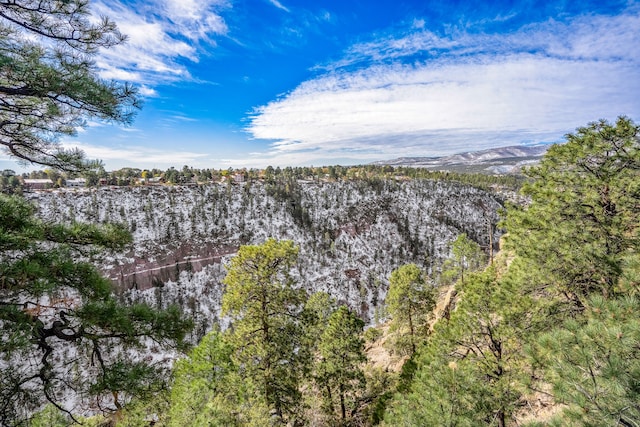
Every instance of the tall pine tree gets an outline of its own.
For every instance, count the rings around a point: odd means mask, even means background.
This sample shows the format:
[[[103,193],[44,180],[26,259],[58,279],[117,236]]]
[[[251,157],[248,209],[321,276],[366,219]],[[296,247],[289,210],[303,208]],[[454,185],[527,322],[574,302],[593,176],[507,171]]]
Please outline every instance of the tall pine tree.
[[[429,340],[414,357],[417,368],[408,393],[396,395],[396,401],[388,405],[389,411],[385,418],[386,425],[459,426],[490,425],[504,427],[510,422],[520,402],[528,370],[523,348],[525,340],[532,328],[533,300],[519,293],[520,285],[509,277],[499,278],[495,268],[490,268],[485,272],[468,275],[464,284],[459,282],[459,301],[449,320],[438,322]]]
[[[552,146],[539,165],[526,171],[532,180],[523,188],[523,193],[531,198],[531,203],[525,208],[510,207],[504,225],[509,233],[506,239],[506,246],[529,263],[529,281],[541,291],[545,290],[562,296],[578,309],[582,308],[591,293],[596,292],[606,297],[613,296],[626,259],[636,250],[640,237],[640,224],[637,219],[640,215],[640,128],[627,118],[621,116],[614,125],[604,121],[595,122],[568,135],[566,143]]]
[[[435,292],[433,286],[428,283],[422,270],[416,264],[408,264],[398,268],[391,273],[389,290],[385,301],[387,310],[391,317],[391,328],[398,333],[399,337],[396,341],[396,350],[412,354],[415,352],[417,339],[426,335],[426,325],[435,304]]]
[[[364,342],[361,335],[365,323],[345,306],[341,306],[331,314],[326,328],[321,337],[319,345],[320,359],[316,364],[315,375],[317,384],[323,396],[325,412],[329,415],[332,425],[347,425],[349,420],[357,412],[359,400],[365,390],[365,378],[362,366],[366,359],[364,352]]]
[[[295,288],[290,272],[296,262],[298,250],[291,241],[278,241],[270,239],[261,245],[242,246],[231,262],[224,281],[226,289],[222,302],[222,313],[232,318],[230,340],[235,349],[233,357],[237,364],[242,366],[246,377],[255,383],[263,402],[272,412],[274,417],[282,423],[295,419],[300,409],[300,379],[308,362],[298,350],[303,340],[302,310],[306,292]]]

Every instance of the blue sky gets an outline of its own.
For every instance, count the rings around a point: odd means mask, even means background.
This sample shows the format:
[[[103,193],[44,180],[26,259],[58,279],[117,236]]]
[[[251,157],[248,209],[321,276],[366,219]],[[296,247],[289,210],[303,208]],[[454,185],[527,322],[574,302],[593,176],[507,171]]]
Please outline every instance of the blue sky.
[[[92,122],[75,137],[62,139],[63,145],[81,147],[90,158],[102,158],[108,170],[122,167],[159,168],[190,166],[223,168],[344,164],[359,164],[402,156],[434,156],[501,146],[555,142],[576,128],[601,118],[613,120],[622,113],[640,122],[640,2],[634,1],[396,1],[335,0],[327,1],[289,0],[93,0],[94,13],[112,17],[129,37],[129,43],[101,53],[95,61],[103,78],[134,82],[146,100],[133,125],[124,127]],[[3,158],[0,167],[19,169],[13,161]]]

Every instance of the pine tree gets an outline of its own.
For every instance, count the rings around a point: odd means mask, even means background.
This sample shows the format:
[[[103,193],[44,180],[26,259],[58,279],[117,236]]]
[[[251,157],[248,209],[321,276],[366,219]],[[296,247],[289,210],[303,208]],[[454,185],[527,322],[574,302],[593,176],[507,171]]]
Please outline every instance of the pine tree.
[[[464,276],[466,271],[476,271],[484,264],[486,257],[477,243],[470,239],[468,237],[465,233],[461,233],[451,245],[451,249],[454,261],[461,281],[464,283]]]
[[[92,57],[102,48],[110,48],[125,40],[111,20],[104,18],[95,24],[91,18],[88,0],[55,1],[51,0],[26,0],[22,1],[0,1],[0,98],[0,142],[11,156],[25,162],[33,162],[65,170],[85,169],[88,165],[81,151],[63,149],[57,142],[60,135],[74,135],[77,128],[85,125],[85,119],[93,118],[127,124],[131,122],[135,110],[140,104],[136,89],[130,85],[104,81],[99,78]]]
[[[532,179],[522,191],[532,199],[526,208],[510,209],[504,224],[509,232],[506,246],[517,254],[516,265],[520,266],[522,292],[537,296],[539,303],[547,306],[542,336],[530,343],[533,367],[541,367],[545,379],[553,384],[553,395],[557,402],[566,404],[570,407],[562,413],[562,423],[575,422],[579,425],[634,425],[638,423],[637,386],[639,380],[637,360],[637,322],[629,306],[637,305],[638,279],[638,258],[640,199],[640,128],[627,118],[620,116],[614,126],[603,120],[578,129],[576,133],[567,135],[567,143],[551,147],[540,164],[527,173]]]
[[[386,299],[386,304],[388,312],[391,317],[391,325],[393,330],[400,331],[401,338],[404,334],[408,335],[410,354],[415,353],[417,337],[424,336],[427,322],[435,304],[434,291],[433,287],[426,282],[424,274],[416,264],[407,264],[393,271],[389,280],[390,284]],[[398,349],[402,352],[403,342],[400,338]]]
[[[607,297],[613,296],[629,251],[637,248],[640,236],[638,218],[640,214],[640,128],[627,118],[621,116],[614,125],[600,121],[578,129],[576,133],[567,135],[567,142],[550,148],[539,165],[528,170],[527,174],[533,179],[523,188],[523,193],[531,198],[531,203],[525,208],[510,207],[504,225],[508,231],[506,246],[529,263],[529,282],[537,286],[537,291],[545,291],[561,295],[578,309],[582,308],[592,291]]]
[[[639,299],[634,296],[608,300],[596,295],[589,299],[584,318],[566,320],[563,326],[543,335],[539,339],[534,356],[536,362],[545,367],[548,380],[552,382],[555,401],[569,406],[563,412],[564,417],[580,425],[594,426],[605,425],[640,426],[640,319],[638,315]]]
[[[533,301],[528,297],[519,294],[520,287],[517,282],[506,277],[499,279],[495,268],[489,268],[486,272],[469,275],[459,289],[460,299],[448,322],[438,322],[429,340],[414,358],[417,368],[408,394],[396,396],[396,401],[387,406],[391,409],[385,417],[386,425],[459,426],[491,425],[503,427],[507,425],[518,405],[523,392],[528,370],[523,348],[532,327],[531,315],[534,310]]]
[[[304,329],[301,345],[297,352],[303,359],[312,360],[317,352],[321,337],[328,325],[329,319],[333,312],[336,310],[337,306],[335,299],[325,292],[316,292],[309,297],[305,303],[302,315],[302,325]]]
[[[236,350],[224,334],[218,331],[213,331],[206,335],[188,357],[177,362],[174,371],[174,379],[171,390],[168,426],[202,425],[217,426],[242,425],[252,426],[269,425],[269,419],[267,407],[252,399],[254,392],[252,384],[241,377],[241,370],[232,357]],[[250,407],[250,411],[245,410]]]
[[[437,323],[428,341],[414,357],[416,371],[407,393],[396,397],[385,417],[387,425],[447,425],[451,426],[508,425],[527,393],[540,391],[539,384],[551,383],[556,403],[566,405],[552,425],[638,425],[640,372],[638,366],[638,279],[640,272],[638,257],[640,181],[640,129],[627,118],[620,117],[614,126],[602,120],[567,136],[568,143],[551,147],[538,167],[527,171],[531,179],[524,187],[524,194],[530,196],[530,203],[522,207],[510,207],[503,225],[507,228],[506,244],[508,263],[492,266],[482,273],[468,276],[457,285],[458,301],[449,321]]]
[[[232,260],[224,281],[226,289],[222,302],[222,313],[232,317],[230,340],[235,349],[234,361],[243,367],[244,375],[255,384],[264,403],[279,421],[284,423],[294,418],[299,410],[300,397],[299,380],[309,362],[298,351],[303,339],[302,311],[305,291],[294,288],[290,272],[296,262],[298,250],[291,241],[278,241],[270,239],[261,245],[243,246]]]
[[[316,365],[315,376],[317,384],[323,395],[325,412],[334,420],[338,420],[338,425],[347,425],[349,420],[358,410],[358,398],[361,397],[366,387],[362,364],[367,360],[364,351],[364,342],[361,335],[365,323],[345,306],[341,306],[331,314],[327,327],[321,337],[319,345],[320,359]]]
[[[192,323],[183,319],[175,306],[161,312],[143,304],[127,306],[119,303],[114,295],[111,282],[101,276],[92,264],[78,259],[90,257],[96,248],[119,249],[131,241],[131,237],[122,227],[114,225],[95,226],[84,224],[61,225],[45,223],[35,218],[35,208],[21,197],[0,195],[0,324],[1,328],[0,353],[0,419],[3,425],[12,425],[27,419],[31,413],[47,403],[70,414],[73,410],[64,403],[72,398],[85,405],[89,399],[99,398],[104,410],[118,409],[133,395],[144,397],[164,386],[162,379],[163,367],[143,361],[145,345],[154,341],[163,348],[180,347]]]

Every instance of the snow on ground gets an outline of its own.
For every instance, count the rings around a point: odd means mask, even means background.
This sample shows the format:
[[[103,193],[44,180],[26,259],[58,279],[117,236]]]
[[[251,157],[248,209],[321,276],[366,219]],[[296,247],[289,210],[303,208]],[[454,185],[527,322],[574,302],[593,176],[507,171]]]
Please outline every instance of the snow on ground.
[[[176,302],[196,318],[196,340],[220,320],[220,302],[224,289],[225,262],[242,244],[259,244],[269,237],[293,240],[300,248],[299,262],[293,274],[299,285],[311,291],[325,291],[356,310],[371,325],[380,318],[391,270],[412,261],[431,272],[449,255],[449,243],[464,232],[486,248],[489,241],[489,224],[495,225],[501,204],[495,195],[463,184],[425,180],[354,180],[338,182],[298,182],[279,197],[272,187],[259,181],[242,185],[218,184],[185,187],[169,186],[110,187],[81,191],[38,192],[27,195],[38,204],[40,217],[50,221],[123,222],[133,232],[134,244],[128,251],[103,257],[100,261],[103,271],[119,285],[125,299],[147,301],[162,306]]]

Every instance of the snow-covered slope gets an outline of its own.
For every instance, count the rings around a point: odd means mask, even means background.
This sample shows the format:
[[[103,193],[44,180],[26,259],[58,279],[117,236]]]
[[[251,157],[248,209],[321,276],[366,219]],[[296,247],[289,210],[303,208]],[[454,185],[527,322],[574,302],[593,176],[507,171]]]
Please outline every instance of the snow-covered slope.
[[[485,247],[489,241],[488,231],[497,221],[497,211],[501,206],[495,195],[453,182],[375,180],[338,182],[291,182],[278,186],[255,182],[240,185],[222,184],[192,187],[148,186],[32,193],[28,196],[35,201],[43,218],[56,221],[125,222],[132,231],[135,243],[129,251],[104,259],[103,271],[123,290],[123,298],[144,299],[162,305],[177,302],[196,317],[197,336],[202,336],[219,318],[219,305],[223,289],[224,265],[242,244],[258,244],[270,237],[293,240],[301,249],[295,273],[299,284],[311,291],[324,290],[357,310],[370,323],[376,322],[387,290],[389,273],[400,265],[413,261],[432,271],[449,253],[449,243],[463,232]]]
[[[500,147],[479,151],[462,153],[440,157],[404,157],[391,160],[374,162],[373,164],[380,165],[419,167],[435,170],[447,170],[463,172],[487,172],[497,174],[503,174],[518,173],[525,166],[537,163],[548,149],[550,145],[540,144],[542,145]]]

